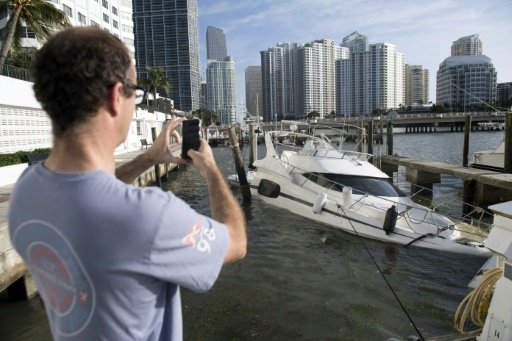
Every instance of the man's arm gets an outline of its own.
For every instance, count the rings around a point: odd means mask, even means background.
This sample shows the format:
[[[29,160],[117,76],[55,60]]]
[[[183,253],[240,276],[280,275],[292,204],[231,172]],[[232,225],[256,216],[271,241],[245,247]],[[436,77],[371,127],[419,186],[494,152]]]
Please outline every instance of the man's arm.
[[[187,162],[180,157],[173,157],[170,146],[171,136],[175,138],[178,144],[180,141],[180,136],[175,130],[176,127],[184,121],[184,119],[173,116],[171,120],[165,125],[162,131],[153,144],[145,153],[138,156],[134,159],[116,168],[116,177],[122,181],[131,184],[142,173],[155,164],[168,163],[183,164]]]
[[[188,153],[192,160],[194,165],[198,167],[201,173],[207,182],[209,195],[210,206],[212,214],[212,218],[226,225],[230,239],[230,244],[226,255],[224,259],[224,263],[229,263],[244,258],[247,251],[247,244],[246,223],[244,214],[238,202],[231,192],[213,157],[211,149],[206,141],[201,140],[201,145],[199,151],[189,150]]]
[[[155,164],[152,160],[148,158],[147,151],[146,153],[139,155],[134,159],[128,162],[127,162],[116,168],[115,173],[116,177],[120,180],[126,183],[130,184],[134,182],[136,178],[146,170]]]

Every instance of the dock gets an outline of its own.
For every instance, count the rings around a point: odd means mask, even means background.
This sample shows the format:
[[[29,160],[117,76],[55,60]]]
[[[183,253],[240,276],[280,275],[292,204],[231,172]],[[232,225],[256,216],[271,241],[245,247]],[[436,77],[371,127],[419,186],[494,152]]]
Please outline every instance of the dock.
[[[8,212],[10,195],[15,183],[0,187],[0,292],[7,290],[8,298],[15,300],[33,297],[37,292],[35,283],[25,266],[22,259],[10,243],[10,239],[8,233]],[[168,172],[177,166],[174,164],[160,164],[157,172],[156,167],[151,167],[140,175],[132,184],[136,186],[143,187],[157,182],[157,173],[165,177]],[[119,166],[134,159],[137,156],[145,152],[144,150],[137,150],[128,153],[120,154],[115,156],[116,166]],[[178,156],[181,151],[180,146],[176,145],[172,149],[173,155]]]
[[[411,195],[423,187],[432,190],[433,184],[441,182],[441,174],[447,174],[452,175],[464,181],[464,202],[476,206],[485,208],[496,203],[512,200],[512,174],[479,169],[452,164],[433,161],[429,161],[394,155],[375,156],[375,164],[380,165],[382,171],[391,176],[393,172],[397,172],[400,165],[406,168],[406,180],[411,183]]]

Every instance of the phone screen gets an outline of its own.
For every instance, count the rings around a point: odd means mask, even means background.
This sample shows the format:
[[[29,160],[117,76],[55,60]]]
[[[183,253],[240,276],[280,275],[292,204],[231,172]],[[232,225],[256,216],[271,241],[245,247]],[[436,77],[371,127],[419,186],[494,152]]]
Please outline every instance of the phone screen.
[[[198,150],[200,146],[200,133],[199,120],[195,119],[183,121],[182,136],[183,141],[182,144],[182,158],[186,159],[190,159],[187,154],[187,151],[190,149]]]

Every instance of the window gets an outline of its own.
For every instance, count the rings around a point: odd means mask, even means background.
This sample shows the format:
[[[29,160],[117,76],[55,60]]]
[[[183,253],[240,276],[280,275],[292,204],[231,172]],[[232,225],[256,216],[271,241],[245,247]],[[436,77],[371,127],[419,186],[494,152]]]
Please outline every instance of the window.
[[[92,27],[93,26],[97,26],[95,27],[99,26],[99,24],[93,20],[90,21]]]
[[[72,12],[72,8],[64,4],[63,5],[63,12],[67,15],[72,18],[73,16]]]
[[[305,173],[304,176],[309,179],[309,180],[327,188],[338,191],[342,191],[344,186],[348,186],[353,188],[357,194],[367,193],[374,196],[393,197],[398,197],[405,196],[391,181],[390,179],[384,178],[378,178],[347,175],[340,174],[320,173]]]
[[[118,28],[118,22],[115,20],[113,20],[113,26],[114,28]]]
[[[102,3],[103,7],[107,9],[109,8],[108,1],[107,0],[103,0]]]
[[[118,13],[117,8],[113,6],[112,7],[112,14],[116,15],[117,17]]]
[[[78,21],[79,21],[81,25],[85,26],[86,24],[86,16],[79,12],[78,13]]]
[[[107,14],[103,13],[103,20],[107,23],[109,23],[109,16]]]
[[[30,28],[26,27],[24,27],[25,32],[25,36],[28,38],[36,38],[35,35],[35,34]]]

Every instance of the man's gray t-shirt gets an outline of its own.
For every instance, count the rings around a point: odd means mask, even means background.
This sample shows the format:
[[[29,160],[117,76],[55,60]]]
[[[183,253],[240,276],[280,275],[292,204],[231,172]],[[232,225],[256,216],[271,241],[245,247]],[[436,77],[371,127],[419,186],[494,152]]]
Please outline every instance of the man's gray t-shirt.
[[[36,281],[48,315],[54,339],[155,340],[182,340],[182,326],[180,286],[199,292],[209,290],[218,276],[230,241],[224,225],[197,213],[184,202],[172,194],[153,187],[139,188],[125,184],[105,172],[99,171],[80,173],[55,173],[47,170],[40,164],[28,169],[18,181],[11,196],[9,214],[9,232],[13,244],[24,260]]]

